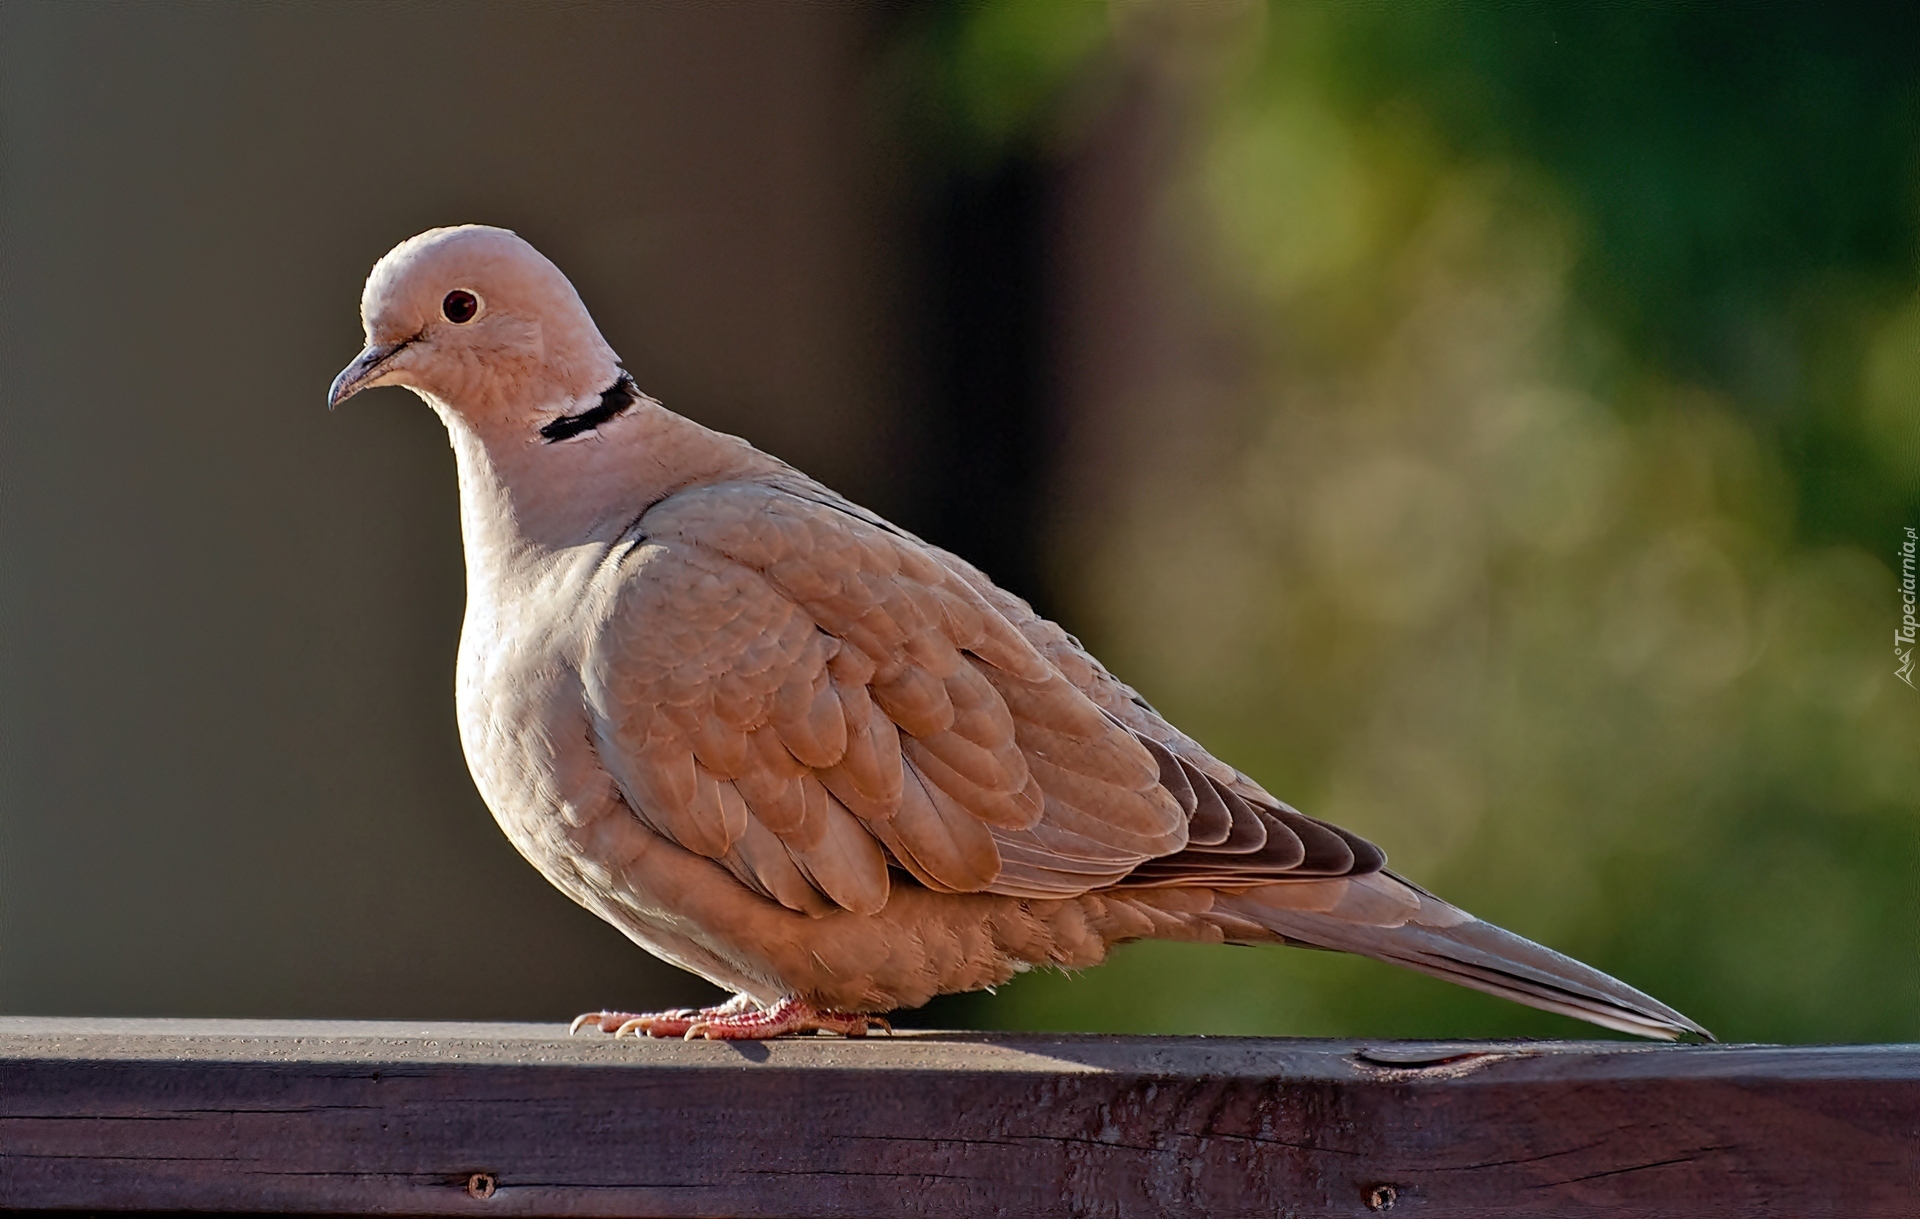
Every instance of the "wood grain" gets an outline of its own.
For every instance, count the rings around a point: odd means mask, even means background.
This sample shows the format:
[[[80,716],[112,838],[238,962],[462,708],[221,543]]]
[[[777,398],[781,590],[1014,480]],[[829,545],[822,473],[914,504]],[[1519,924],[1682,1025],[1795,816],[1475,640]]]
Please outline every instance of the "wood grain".
[[[1626,1043],[1378,1043],[1257,1039],[938,1034],[737,1044],[615,1041],[542,1025],[54,1020],[0,1018],[0,1208],[526,1215],[760,1216],[1047,1215],[1368,1216],[1909,1216],[1920,1212],[1920,1047],[1645,1046]]]

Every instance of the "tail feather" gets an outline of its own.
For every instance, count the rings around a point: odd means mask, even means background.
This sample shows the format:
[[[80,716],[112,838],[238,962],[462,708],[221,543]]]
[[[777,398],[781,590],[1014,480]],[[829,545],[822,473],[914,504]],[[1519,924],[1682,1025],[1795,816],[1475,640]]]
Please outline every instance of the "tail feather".
[[[1630,1034],[1670,1041],[1689,1033],[1712,1040],[1705,1028],[1651,997],[1595,969],[1467,914],[1388,871],[1339,880],[1266,885],[1219,899],[1237,913],[1292,942],[1354,953],[1402,965],[1458,984]]]

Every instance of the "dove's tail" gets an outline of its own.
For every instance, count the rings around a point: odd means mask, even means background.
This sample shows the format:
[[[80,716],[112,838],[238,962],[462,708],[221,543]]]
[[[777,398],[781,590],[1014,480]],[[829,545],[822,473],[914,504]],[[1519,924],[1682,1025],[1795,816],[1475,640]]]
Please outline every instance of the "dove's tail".
[[[1712,1040],[1708,1031],[1675,1010],[1605,974],[1461,911],[1392,873],[1385,871],[1344,879],[1271,884],[1217,897],[1217,904],[1294,943],[1349,952],[1397,964],[1528,1005],[1644,1037],[1671,1040],[1690,1033]]]

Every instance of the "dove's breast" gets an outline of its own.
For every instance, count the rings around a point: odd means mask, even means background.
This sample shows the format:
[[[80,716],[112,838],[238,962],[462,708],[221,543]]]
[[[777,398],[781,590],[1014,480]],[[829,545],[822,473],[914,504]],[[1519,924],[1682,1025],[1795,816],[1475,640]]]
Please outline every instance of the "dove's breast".
[[[468,765],[476,786],[508,839],[551,883],[655,954],[716,983],[770,1001],[785,992],[768,973],[721,949],[685,911],[686,867],[708,865],[663,840],[634,816],[595,749],[580,659],[605,610],[608,547],[597,545],[554,558],[541,570],[516,579],[474,580],[463,630],[456,676],[458,722]]]
[[[572,892],[578,887],[555,873],[573,871],[564,862],[581,846],[577,839],[616,810],[618,798],[591,749],[578,669],[580,612],[590,597],[595,555],[571,555],[523,578],[474,581],[463,629],[456,675],[458,723],[469,768],[481,794],[512,843],[556,883]]]
[[[456,673],[457,715],[464,752],[475,784],[506,836],[551,882],[598,912],[595,896],[616,888],[619,864],[638,847],[630,839],[638,829],[594,751],[580,674],[581,641],[594,618],[595,577],[605,557],[605,546],[576,547],[523,570],[472,578]]]

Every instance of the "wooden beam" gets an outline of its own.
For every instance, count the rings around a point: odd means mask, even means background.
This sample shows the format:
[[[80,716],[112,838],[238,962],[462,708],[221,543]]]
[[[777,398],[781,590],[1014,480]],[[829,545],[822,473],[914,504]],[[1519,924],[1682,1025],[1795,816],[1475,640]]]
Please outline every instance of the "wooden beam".
[[[544,1025],[44,1019],[0,1018],[0,1208],[499,1215],[782,1216],[1028,1215],[1395,1216],[1914,1216],[1920,1207],[1920,1047],[1653,1046],[1627,1043],[1434,1043],[918,1033],[851,1041],[825,1038],[742,1044],[618,1041]]]

